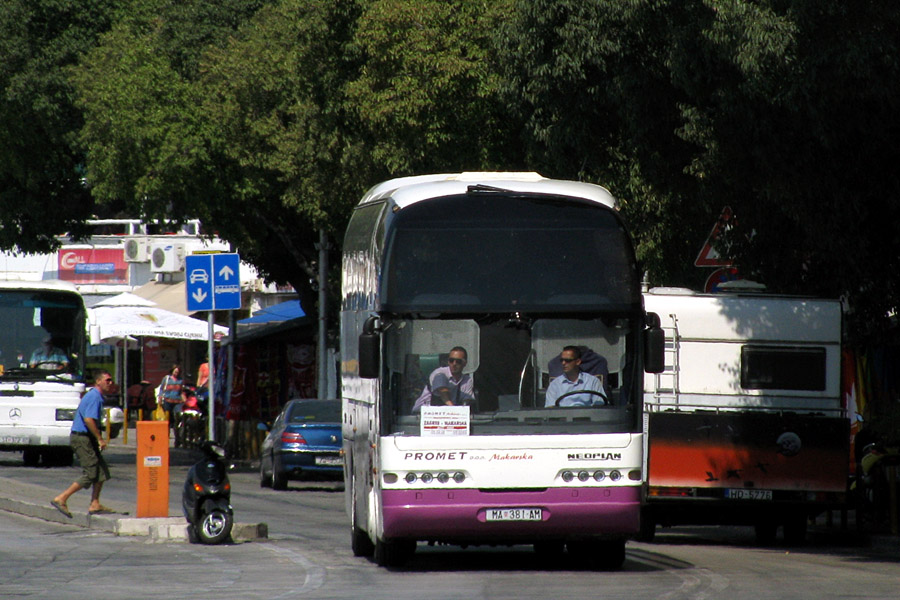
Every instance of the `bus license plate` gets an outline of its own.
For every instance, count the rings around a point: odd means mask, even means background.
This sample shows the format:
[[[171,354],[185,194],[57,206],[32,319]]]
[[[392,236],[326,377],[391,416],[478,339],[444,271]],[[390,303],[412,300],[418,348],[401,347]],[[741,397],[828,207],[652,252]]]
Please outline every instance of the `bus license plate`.
[[[542,508],[533,508],[523,507],[521,508],[495,508],[487,509],[486,516],[487,521],[542,521]]]
[[[0,443],[4,444],[21,445],[25,445],[29,444],[29,436],[0,436]]]
[[[316,456],[315,459],[315,465],[332,466],[338,466],[343,464],[343,459],[339,456]]]
[[[725,497],[729,499],[744,500],[758,500],[771,501],[773,498],[773,494],[772,490],[748,489],[726,489]]]

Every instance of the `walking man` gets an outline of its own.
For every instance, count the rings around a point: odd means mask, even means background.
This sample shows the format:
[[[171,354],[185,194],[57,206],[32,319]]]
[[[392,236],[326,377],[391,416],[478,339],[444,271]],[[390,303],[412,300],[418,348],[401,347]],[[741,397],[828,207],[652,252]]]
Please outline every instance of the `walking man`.
[[[72,514],[67,505],[68,498],[79,490],[91,487],[91,500],[88,510],[88,514],[102,514],[115,512],[100,504],[100,493],[104,482],[110,478],[109,468],[101,453],[107,444],[100,429],[103,394],[108,392],[114,384],[111,374],[105,370],[97,370],[94,376],[94,386],[82,398],[73,421],[70,436],[70,443],[83,469],[82,476],[71,484],[66,490],[52,500],[51,504],[67,517],[71,518]]]

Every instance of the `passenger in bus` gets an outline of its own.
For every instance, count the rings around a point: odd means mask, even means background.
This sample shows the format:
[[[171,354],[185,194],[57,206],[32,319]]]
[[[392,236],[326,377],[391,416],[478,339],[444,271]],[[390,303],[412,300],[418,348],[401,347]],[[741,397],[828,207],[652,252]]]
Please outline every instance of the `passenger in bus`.
[[[607,395],[603,388],[602,379],[581,370],[582,356],[581,350],[576,346],[565,346],[562,351],[560,359],[562,363],[563,373],[551,381],[546,392],[545,407],[555,407],[559,399],[559,406],[563,407],[586,406],[584,407],[603,405],[607,403]]]
[[[32,354],[29,363],[29,367],[33,368],[51,370],[59,370],[64,368],[68,365],[69,360],[64,350],[54,345],[52,336],[46,335],[42,341],[42,346],[36,349]]]
[[[419,414],[422,406],[452,406],[467,405],[474,401],[474,383],[470,374],[464,374],[463,370],[467,362],[467,351],[461,345],[451,349],[449,353],[448,365],[436,368],[430,375],[428,381],[421,394],[414,404],[412,410],[412,414]]]

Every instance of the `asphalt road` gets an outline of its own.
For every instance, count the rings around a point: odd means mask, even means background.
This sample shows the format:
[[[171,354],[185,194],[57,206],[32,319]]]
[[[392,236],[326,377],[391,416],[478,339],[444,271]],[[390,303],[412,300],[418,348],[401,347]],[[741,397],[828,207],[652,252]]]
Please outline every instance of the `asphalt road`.
[[[874,547],[842,532],[819,528],[811,543],[801,548],[757,547],[750,528],[705,527],[660,530],[655,544],[629,543],[622,571],[596,572],[576,569],[565,563],[545,564],[529,547],[467,548],[419,545],[415,558],[403,569],[386,570],[351,554],[341,486],[336,482],[292,482],[284,493],[261,488],[252,464],[232,472],[234,507],[238,521],[267,523],[269,539],[208,547],[177,541],[155,541],[139,537],[118,537],[110,533],[31,518],[0,511],[0,598],[156,598],[257,598],[478,599],[619,598],[760,600],[770,598],[817,600],[836,598],[896,598],[900,571],[900,545],[891,538]],[[7,454],[0,453],[0,478],[30,486],[29,490],[59,490],[72,481],[78,469],[26,469]],[[125,510],[134,504],[135,487],[130,463],[119,461],[115,450],[109,454],[115,477],[104,490],[104,502]],[[171,468],[170,486],[179,489],[190,457],[179,456]],[[72,509],[87,509],[87,493],[73,496]],[[177,516],[179,493],[170,498],[171,515]]]

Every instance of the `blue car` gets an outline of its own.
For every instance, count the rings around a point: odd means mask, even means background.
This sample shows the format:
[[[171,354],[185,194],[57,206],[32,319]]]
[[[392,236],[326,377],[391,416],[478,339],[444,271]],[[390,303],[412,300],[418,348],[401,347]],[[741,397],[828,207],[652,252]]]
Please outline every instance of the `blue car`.
[[[317,475],[332,478],[341,478],[343,469],[341,415],[341,400],[296,399],[288,402],[274,422],[262,446],[260,460],[260,486],[282,490],[286,489],[288,480]]]

